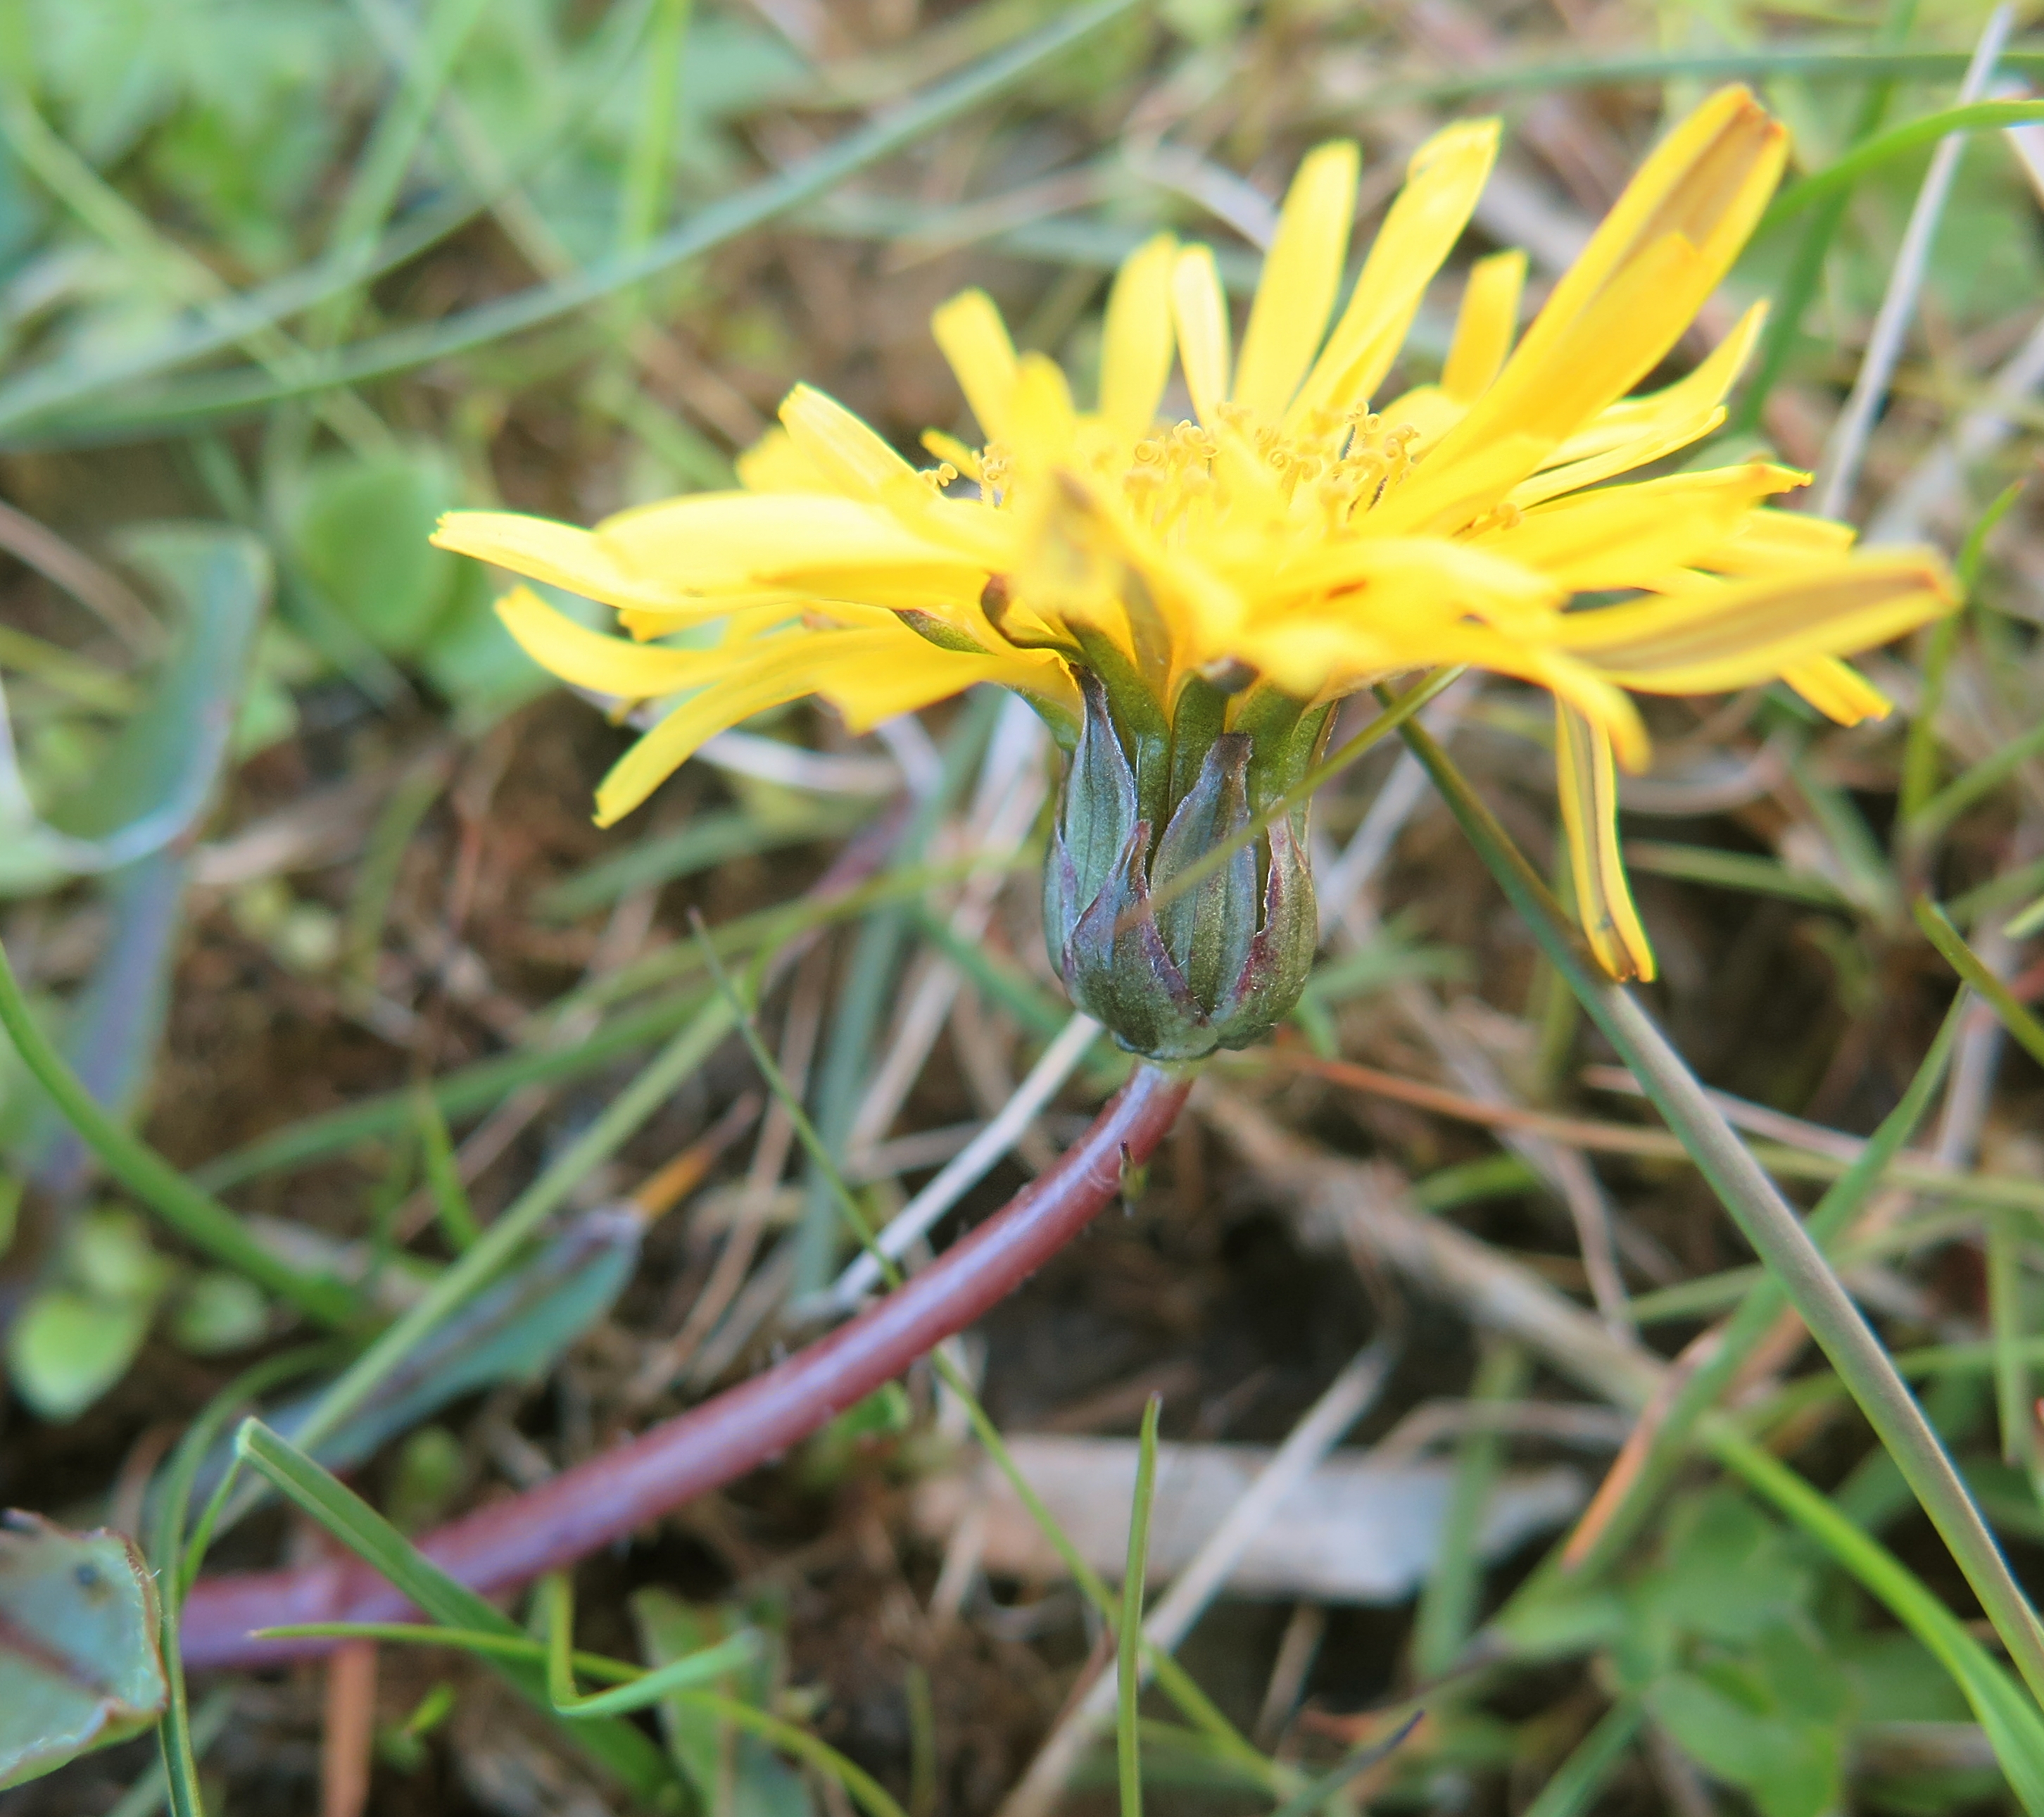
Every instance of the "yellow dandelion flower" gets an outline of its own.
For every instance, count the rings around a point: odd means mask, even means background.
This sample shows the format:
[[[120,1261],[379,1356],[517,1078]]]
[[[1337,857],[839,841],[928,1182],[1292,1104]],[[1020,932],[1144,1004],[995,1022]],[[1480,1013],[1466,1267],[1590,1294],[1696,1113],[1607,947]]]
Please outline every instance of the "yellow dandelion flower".
[[[1256,850],[1149,915],[1150,892],[1297,779],[1340,698],[1401,673],[1465,664],[1539,685],[1554,697],[1560,800],[1587,937],[1614,976],[1651,977],[1654,963],[1617,856],[1616,765],[1642,765],[1649,744],[1631,695],[1714,693],[1779,679],[1844,723],[1886,711],[1886,703],[1840,658],[1892,639],[1954,606],[1944,568],[1924,550],[1853,554],[1850,530],[1769,506],[1808,477],[1762,460],[1639,480],[1627,477],[1711,433],[1761,323],[1758,306],[1685,378],[1635,396],[1727,273],[1781,175],[1785,130],[1741,87],[1709,98],[1657,148],[1523,334],[1516,334],[1524,259],[1502,253],[1472,269],[1439,380],[1379,400],[1428,285],[1460,238],[1495,158],[1495,122],[1456,124],[1423,144],[1337,315],[1358,183],[1357,148],[1334,143],[1308,155],[1293,181],[1238,347],[1211,250],[1159,236],[1121,268],[1106,306],[1097,405],[1082,410],[1055,364],[1016,350],[992,301],[971,291],[940,307],[932,327],[983,435],[980,445],[926,434],[936,465],[920,471],[829,397],[797,386],[768,439],[740,462],[743,490],[661,502],[585,529],[501,513],[452,514],[438,543],[616,606],[632,641],[583,630],[521,588],[500,604],[513,634],[564,679],[630,700],[675,703],[601,784],[598,819],[617,820],[711,734],[773,704],[816,694],[859,729],[986,680],[1026,694],[1074,753],[1047,888],[1055,955],[1075,996],[1139,1051],[1178,1055],[1252,1039],[1288,1007],[1312,949],[1301,822],[1280,819]],[[1147,969],[1165,978],[1168,1010],[1115,981]],[[715,640],[686,650],[648,641],[686,629]],[[1192,414],[1166,410],[1175,367]]]

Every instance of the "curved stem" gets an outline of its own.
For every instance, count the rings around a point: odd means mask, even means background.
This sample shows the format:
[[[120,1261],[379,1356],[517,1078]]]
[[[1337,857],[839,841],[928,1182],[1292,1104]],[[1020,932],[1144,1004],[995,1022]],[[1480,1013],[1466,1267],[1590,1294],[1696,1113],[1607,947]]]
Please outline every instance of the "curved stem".
[[[487,1594],[564,1567],[779,1454],[981,1315],[1054,1255],[1119,1194],[1126,1165],[1146,1160],[1170,1129],[1189,1089],[1190,1076],[1145,1066],[1101,1113],[1084,1137],[1009,1205],[865,1313],[761,1374],[522,1495],[485,1507],[425,1538],[420,1549],[463,1584]],[[399,1619],[410,1612],[402,1597],[374,1572],[350,1561],[301,1569],[202,1579],[184,1606],[182,1629],[185,1665],[193,1669],[266,1664],[323,1648],[319,1642],[256,1642],[249,1631],[259,1626]]]

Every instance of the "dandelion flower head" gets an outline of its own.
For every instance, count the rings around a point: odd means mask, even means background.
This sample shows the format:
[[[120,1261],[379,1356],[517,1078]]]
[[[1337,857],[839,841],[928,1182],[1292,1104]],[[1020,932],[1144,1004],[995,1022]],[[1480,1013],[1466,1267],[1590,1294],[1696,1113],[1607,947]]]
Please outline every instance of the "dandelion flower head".
[[[709,736],[778,703],[816,695],[858,729],[989,682],[1025,694],[1072,749],[1092,690],[1111,714],[1153,849],[1205,748],[1243,732],[1251,801],[1274,799],[1342,697],[1409,672],[1462,664],[1539,686],[1553,697],[1559,796],[1585,934],[1612,974],[1650,977],[1654,960],[1618,862],[1615,766],[1642,767],[1650,752],[1634,694],[1708,695],[1779,679],[1842,723],[1885,712],[1887,703],[1844,660],[1951,609],[1951,585],[1927,551],[1853,552],[1850,529],[1772,503],[1808,476],[1764,460],[1635,477],[1712,433],[1761,325],[1758,305],[1685,377],[1634,395],[1674,348],[1750,235],[1785,164],[1785,131],[1742,88],[1711,97],[1656,148],[1521,334],[1523,256],[1508,251],[1473,266],[1439,378],[1383,396],[1426,291],[1459,241],[1494,160],[1496,122],[1454,124],[1421,145],[1343,302],[1359,152],[1343,141],[1310,152],[1289,187],[1239,345],[1211,249],[1159,235],[1121,266],[1106,303],[1097,398],[1083,409],[1055,363],[1016,349],[993,302],[972,290],[939,307],[932,326],[980,429],[977,443],[929,432],[919,467],[828,395],[798,385],[766,440],[740,461],[741,487],[631,510],[590,530],[504,512],[456,512],[442,523],[440,545],[617,607],[624,638],[586,630],[521,587],[499,602],[505,622],[535,659],[570,682],[632,702],[673,702],[601,785],[598,819],[625,814]]]

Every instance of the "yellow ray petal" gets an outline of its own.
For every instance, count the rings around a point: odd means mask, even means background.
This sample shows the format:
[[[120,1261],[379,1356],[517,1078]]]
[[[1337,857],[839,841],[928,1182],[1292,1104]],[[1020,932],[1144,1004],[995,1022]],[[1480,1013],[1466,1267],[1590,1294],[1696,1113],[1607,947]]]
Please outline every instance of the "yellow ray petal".
[[[675,580],[640,572],[590,531],[520,514],[457,510],[443,516],[432,538],[433,545],[611,605],[662,609],[686,602],[687,589]]]
[[[734,466],[741,486],[748,491],[763,494],[778,491],[823,492],[830,490],[828,476],[808,460],[785,429],[777,425],[768,429],[755,444],[736,457]]]
[[[1563,587],[1543,572],[1485,545],[1428,537],[1369,537],[1327,545],[1262,577],[1266,596],[1273,602],[1339,595],[1345,610],[1366,613],[1392,626],[1408,619],[1420,622],[1438,615],[1490,609],[1512,614],[1558,607],[1566,595]]]
[[[782,591],[724,595],[694,602],[688,607],[670,610],[620,608],[619,624],[633,639],[642,641],[715,626],[724,641],[755,637],[801,615],[828,614],[833,621],[857,618],[859,610],[824,605],[803,594]]]
[[[1661,300],[1681,287],[1697,255],[1676,237],[1665,237],[1613,282],[1545,365],[1521,369],[1522,347],[1499,379],[1424,456],[1424,464],[1372,517],[1404,529],[1451,530],[1467,523],[1504,499],[1523,506],[1636,466],[1708,430],[1721,414],[1700,414],[1562,469],[1542,473],[1576,428],[1642,371],[1649,353],[1663,338]]]
[[[1663,570],[1687,566],[1722,544],[1750,517],[1758,499],[1806,483],[1808,475],[1768,463],[1756,462],[1573,495],[1526,514],[1516,523],[1475,537],[1473,546],[1539,571],[1573,592],[1633,588]]]
[[[1779,177],[1787,143],[1785,132],[1744,89],[1722,90],[1677,129],[1641,169],[1575,265],[1562,279],[1493,384],[1429,458],[1444,465],[1509,430],[1534,433],[1556,446],[1631,388],[1667,354],[1722,277],[1750,231]]]
[[[854,496],[877,497],[893,479],[913,477],[913,469],[871,427],[826,394],[805,384],[797,384],[780,406],[780,418],[805,457],[836,487]]]
[[[1849,525],[1792,512],[1764,509],[1751,513],[1735,533],[1696,564],[1730,576],[1765,575],[1795,564],[1828,562],[1843,557],[1855,539],[1855,532]]]
[[[1173,315],[1181,360],[1196,411],[1202,422],[1212,425],[1228,395],[1230,341],[1226,300],[1211,249],[1201,244],[1182,248],[1177,254],[1172,271]]]
[[[1619,399],[1607,406],[1556,446],[1527,488],[1554,496],[1549,473],[1596,460],[1596,471],[1604,475],[1634,468],[1681,443],[1672,437],[1700,433],[1695,425],[1722,420],[1715,414],[1742,370],[1765,322],[1766,305],[1754,304],[1716,348],[1684,377],[1658,391]],[[1636,447],[1656,452],[1626,453]]]
[[[1335,302],[1354,214],[1360,152],[1353,141],[1337,141],[1316,148],[1301,161],[1288,192],[1245,329],[1232,398],[1264,418],[1275,419],[1282,414],[1319,346]]]
[[[1472,446],[1452,461],[1439,460],[1430,451],[1422,465],[1376,504],[1366,519],[1372,536],[1444,535],[1460,531],[1492,508],[1531,467],[1537,464],[1546,445],[1539,437],[1507,431],[1486,444]],[[1459,430],[1450,429],[1447,438],[1453,439]]]
[[[1467,402],[1451,397],[1443,386],[1424,383],[1398,395],[1381,407],[1383,422],[1398,427],[1409,426],[1418,433],[1413,446],[1422,451],[1444,435],[1466,414]]]
[[[1877,646],[1956,607],[1957,595],[1940,561],[1927,552],[1899,551],[1861,556],[1829,570],[1806,570],[1695,590],[1671,598],[1564,615],[1555,641],[1624,687],[1663,693],[1716,693],[1754,684],[1821,656],[1844,655]]]
[[[1684,300],[1696,287],[1703,263],[1696,250],[1677,236],[1663,236],[1628,262],[1550,345],[1550,352],[1540,362],[1527,361],[1524,343],[1453,434],[1444,441],[1443,449],[1470,445],[1489,428],[1506,425],[1536,431],[1556,447],[1650,371],[1684,330],[1693,310],[1684,309]]]
[[[1482,259],[1472,268],[1461,302],[1450,350],[1443,370],[1441,388],[1454,401],[1466,405],[1473,401],[1496,376],[1511,349],[1527,267],[1526,254],[1515,249]],[[1405,420],[1393,414],[1390,421]]]
[[[1010,435],[1019,460],[1040,467],[1062,462],[1070,457],[1078,421],[1066,378],[1057,364],[1040,353],[1032,352],[1023,357],[1010,399]]]
[[[1100,412],[1117,437],[1125,440],[1139,437],[1153,425],[1169,376],[1176,345],[1172,321],[1172,280],[1178,250],[1174,237],[1166,233],[1148,240],[1124,262],[1112,287],[1105,316],[1101,362]]]
[[[1642,164],[1584,250],[1554,289],[1512,360],[1513,368],[1539,366],[1629,268],[1668,237],[1678,239],[1698,255],[1689,288],[1666,300],[1669,345],[1685,329],[1704,298],[1715,288],[1746,241],[1778,180],[1787,153],[1786,131],[1743,87],[1730,87],[1716,93],[1677,126]]]
[[[652,647],[591,631],[544,602],[528,588],[520,586],[496,601],[497,615],[523,649],[542,667],[571,684],[632,701],[659,697],[701,683],[717,665],[706,652]]]
[[[1650,981],[1655,975],[1654,958],[1632,900],[1618,846],[1616,777],[1610,741],[1600,729],[1558,697],[1555,703],[1557,786],[1581,922],[1598,963],[1615,979]]]
[[[955,551],[915,535],[882,506],[835,493],[702,493],[657,502],[620,513],[600,524],[594,536],[605,552],[622,571],[663,577],[670,598],[683,592],[709,594],[743,590],[817,568],[954,569],[959,564]]]
[[[1524,510],[1531,510],[1549,501],[1573,494],[1660,460],[1704,438],[1723,424],[1727,412],[1719,404],[1686,419],[1663,422],[1652,434],[1624,440],[1599,453],[1563,464],[1548,464],[1507,491],[1500,502]]]
[[[839,710],[851,730],[859,733],[898,714],[916,710],[985,681],[1062,700],[1073,710],[1080,703],[1062,662],[1044,653],[1024,653],[1021,660],[951,653],[929,646],[927,655],[909,648],[883,664],[840,664],[818,679],[816,692]]]
[[[863,667],[902,660],[905,645],[921,641],[897,625],[889,628],[831,632],[793,632],[740,645],[734,652],[700,653],[702,687],[676,706],[642,737],[605,776],[597,792],[597,824],[609,826],[640,803],[710,737],[765,710],[810,695],[839,670],[855,674]],[[944,654],[924,645],[935,656]]]
[[[790,632],[703,656],[702,674],[707,684],[674,707],[639,740],[605,777],[597,795],[597,823],[608,826],[636,806],[711,736],[769,708],[813,694],[846,703],[863,725],[912,705],[927,704],[985,680],[1024,687],[1075,707],[1076,696],[1055,659],[1036,656],[979,656],[943,651],[895,622],[845,630]]]
[[[1892,703],[1848,664],[1837,658],[1827,656],[1784,668],[1781,678],[1811,704],[1841,725],[1854,726],[1870,718],[1884,718],[1892,709]]]
[[[932,323],[933,333],[987,440],[1005,436],[1009,396],[1016,380],[1017,356],[998,309],[984,291],[973,288],[951,298],[936,310]]]
[[[639,806],[709,737],[771,707],[793,700],[811,691],[808,677],[762,668],[747,669],[708,687],[676,706],[642,736],[606,774],[596,791],[596,824],[609,827]]]
[[[1348,304],[1289,407],[1286,422],[1294,426],[1319,408],[1342,409],[1365,402],[1381,382],[1408,333],[1424,291],[1466,225],[1495,159],[1499,129],[1495,120],[1459,123],[1434,135],[1413,153],[1404,189],[1394,202],[1370,252]]]
[[[1390,676],[1449,664],[1465,664],[1528,681],[1565,699],[1602,730],[1629,768],[1643,768],[1651,756],[1650,743],[1635,706],[1624,692],[1589,667],[1535,641],[1525,641],[1474,621],[1443,613],[1425,624],[1387,622],[1372,613],[1345,616],[1326,611],[1256,623],[1238,638],[1238,652],[1274,685],[1302,699],[1333,698]]]

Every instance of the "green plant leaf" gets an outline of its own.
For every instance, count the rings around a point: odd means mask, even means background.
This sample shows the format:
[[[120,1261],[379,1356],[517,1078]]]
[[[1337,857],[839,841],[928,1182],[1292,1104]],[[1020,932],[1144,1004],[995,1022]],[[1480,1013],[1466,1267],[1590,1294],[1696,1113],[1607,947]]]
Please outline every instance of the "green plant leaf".
[[[1733,1688],[1723,1679],[1681,1670],[1662,1678],[1647,1691],[1646,1702],[1654,1719],[1685,1751],[1712,1774],[1749,1792],[1765,1817],[1818,1817],[1838,1807],[1842,1786],[1842,1735],[1838,1727],[1796,1719],[1769,1708],[1750,1681]]]
[[[7,1360],[12,1387],[40,1418],[60,1423],[76,1418],[121,1379],[144,1341],[175,1272],[172,1265],[151,1246],[144,1222],[131,1212],[102,1207],[75,1220],[54,1276],[31,1297],[7,1334]]]
[[[718,1712],[682,1696],[667,1696],[659,1701],[660,1725],[671,1756],[707,1809],[714,1807],[728,1772],[729,1809],[734,1817],[809,1817],[813,1804],[803,1778],[758,1736],[735,1733]],[[643,1656],[653,1671],[717,1645],[746,1628],[763,1641],[749,1658],[736,1663],[715,1687],[724,1696],[760,1705],[772,1699],[783,1670],[782,1611],[763,1601],[745,1604],[694,1604],[667,1590],[648,1587],[632,1594],[630,1605]]]
[[[56,1287],[40,1292],[29,1301],[9,1334],[7,1355],[10,1384],[40,1419],[60,1423],[74,1419],[105,1395],[123,1376],[147,1334],[153,1309],[147,1303],[110,1302],[71,1288]]]
[[[38,814],[21,776],[3,699],[0,695],[0,895],[40,889],[63,877],[115,870],[160,849],[186,830],[210,798],[232,732],[234,706],[270,589],[269,564],[259,545],[242,533],[210,524],[163,524],[132,529],[123,539],[123,552],[185,606],[186,617],[145,703],[127,721],[92,775]]]
[[[440,515],[459,502],[453,476],[444,459],[434,449],[401,448],[367,458],[336,453],[315,460],[305,469],[290,527],[294,552],[306,575],[353,626],[386,656],[409,656],[428,641],[448,605],[464,564],[429,542]]]
[[[169,1695],[158,1642],[158,1611],[154,1581],[130,1542],[113,1531],[74,1534],[31,1514],[9,1513],[0,1531],[0,1788],[13,1786],[53,1770],[83,1752],[130,1738],[156,1723]]]
[[[259,1341],[270,1329],[269,1302],[257,1287],[241,1276],[223,1270],[206,1270],[195,1276],[180,1292],[167,1322],[170,1335],[180,1347],[197,1355],[213,1356],[245,1349]]]

